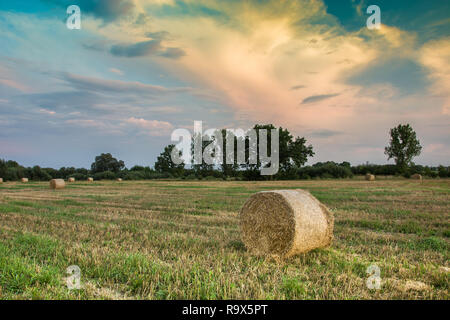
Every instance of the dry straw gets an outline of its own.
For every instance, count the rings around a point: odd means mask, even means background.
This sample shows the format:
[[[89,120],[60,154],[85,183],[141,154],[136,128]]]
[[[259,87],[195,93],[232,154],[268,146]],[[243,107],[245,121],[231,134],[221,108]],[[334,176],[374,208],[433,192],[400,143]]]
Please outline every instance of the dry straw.
[[[75,182],[75,178],[71,177],[69,178],[68,179],[69,184],[70,183]]]
[[[240,225],[242,233],[242,240],[249,251],[257,255],[265,255],[281,257],[287,257],[330,245],[332,241],[334,221],[333,215],[329,210],[307,191],[301,190],[275,190],[256,193],[247,200],[240,212]]]
[[[50,182],[50,188],[55,190],[58,189],[63,189],[65,186],[65,181],[62,179],[52,179]]]
[[[415,174],[410,177],[413,179],[418,180],[422,180],[423,179],[422,175],[418,174]]]
[[[123,181],[120,177],[119,179],[118,177],[117,182],[122,182]]]
[[[90,177],[86,180],[89,182],[93,182],[95,180],[91,177]]]
[[[367,173],[369,174],[366,174],[365,179],[368,181],[375,181],[375,175],[371,174]]]
[[[27,183],[29,181],[28,178],[22,178],[21,181],[23,183]]]

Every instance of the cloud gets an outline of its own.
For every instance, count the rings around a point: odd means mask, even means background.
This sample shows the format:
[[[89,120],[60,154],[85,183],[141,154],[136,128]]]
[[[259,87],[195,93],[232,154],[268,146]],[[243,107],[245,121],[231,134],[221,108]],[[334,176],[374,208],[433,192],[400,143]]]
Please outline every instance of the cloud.
[[[110,68],[109,71],[116,74],[123,76],[124,75],[123,71],[120,70],[115,68]]]
[[[115,56],[120,57],[132,58],[149,56],[156,55],[172,59],[177,59],[181,57],[186,55],[185,51],[180,48],[174,48],[170,47],[166,48],[161,45],[161,40],[157,38],[154,40],[145,41],[132,44],[127,44],[113,45],[110,50],[110,53]]]
[[[0,84],[6,86],[20,91],[25,92],[29,91],[29,88],[25,85],[18,82],[12,79],[1,79],[0,77]]]
[[[30,87],[26,84],[17,79],[17,76],[15,70],[10,66],[4,65],[0,65],[0,86],[6,86],[6,87],[14,89],[21,92],[31,92],[31,91]]]
[[[64,127],[66,131],[68,125],[74,127],[74,129],[78,130],[78,128],[82,128],[86,130],[86,131],[82,133],[87,133],[90,131],[107,136],[113,135],[120,136],[124,135],[124,132],[120,126],[120,122],[112,120],[101,118],[90,118],[86,119],[70,119],[64,121]],[[92,132],[89,133],[92,135]]]
[[[361,112],[361,108],[385,112],[374,115],[384,120],[394,117],[397,112],[404,112],[397,106],[411,105],[412,88],[399,79],[398,72],[391,72],[370,81],[372,75],[389,61],[397,65],[403,61],[413,61],[416,57],[416,36],[411,32],[385,25],[378,31],[367,30],[364,22],[359,29],[345,30],[334,17],[330,17],[322,1],[247,1],[243,11],[242,2],[213,0],[196,2],[188,1],[168,1],[135,0],[136,10],[151,15],[151,30],[159,30],[149,33],[150,26],[137,26],[124,21],[94,30],[98,32],[114,43],[119,43],[120,54],[126,58],[145,54],[149,61],[160,56],[175,58],[170,61],[157,60],[158,65],[182,81],[204,88],[221,109],[225,108],[240,121],[251,123],[269,121],[290,127],[292,131],[304,129],[311,130],[316,127],[331,126],[337,130],[358,129],[356,123],[368,121]],[[402,63],[401,73],[417,64]],[[148,47],[148,41],[156,41],[161,47]],[[305,106],[314,104],[314,108],[299,108],[299,100]],[[408,74],[422,76],[413,70]],[[419,109],[418,100],[412,104]],[[134,39],[135,44],[125,44]],[[192,93],[205,101],[198,93]],[[322,91],[331,93],[318,95]]]
[[[173,128],[173,127],[169,122],[154,120],[146,120],[142,118],[139,118],[131,117],[127,119],[126,118],[125,122],[132,125],[145,130],[145,132],[151,136],[163,136],[168,134]]]
[[[127,57],[129,58],[146,56],[158,53],[162,49],[160,40],[150,40],[133,44],[129,44],[115,45],[111,47],[110,52],[112,55],[120,57]]]
[[[65,122],[68,124],[74,125],[86,128],[105,128],[106,126],[107,125],[103,122],[98,120],[86,119],[74,119],[70,120],[66,120]]]
[[[424,148],[424,152],[428,153],[441,152],[445,151],[448,153],[449,153],[446,146],[443,144],[438,143],[434,144],[430,144],[428,145]]]
[[[170,38],[170,33],[166,31],[159,31],[157,32],[148,32],[144,35],[147,37],[156,40],[164,40]]]
[[[443,39],[428,42],[421,48],[419,60],[429,71],[429,78],[432,82],[432,85],[430,89],[431,93],[440,96],[444,99],[444,103],[442,107],[442,113],[450,116],[450,37]]]
[[[49,110],[42,108],[38,111],[41,113],[49,115],[54,115],[57,113],[54,111]]]
[[[301,104],[306,104],[313,103],[321,101],[335,97],[339,95],[340,94],[325,94],[323,95],[317,95],[308,97],[302,100]]]
[[[315,130],[310,132],[309,135],[313,137],[323,138],[327,138],[343,134],[343,132],[339,131],[324,129],[320,130]]]
[[[241,2],[225,1],[200,2],[210,10],[201,10],[188,1],[175,2],[178,7],[188,6],[189,10],[197,10],[196,15],[184,14],[182,10],[164,7],[164,12],[160,15],[156,14],[152,20],[152,27],[158,30],[165,30],[175,37],[167,47],[183,48],[185,55],[165,66],[183,80],[196,83],[196,85],[207,88],[237,115],[246,114],[247,122],[272,121],[288,126],[301,125],[313,126],[319,121],[323,121],[323,114],[327,114],[331,106],[327,104],[329,96],[310,98],[317,95],[318,88],[326,92],[347,92],[343,95],[352,107],[358,105],[358,100],[354,95],[359,91],[359,87],[345,82],[349,72],[356,72],[373,61],[377,55],[377,50],[355,34],[347,34],[334,23],[325,22],[319,26],[311,21],[317,21],[327,16],[326,9],[320,1],[300,1],[271,2],[248,1],[243,11]],[[320,104],[318,110],[305,112],[299,117],[298,102],[303,101]],[[350,56],[352,61],[338,64]],[[158,6],[148,7],[158,13]],[[222,15],[214,15],[207,12],[220,12]],[[293,86],[294,82],[304,84]]]
[[[117,80],[109,80],[105,79],[82,76],[69,73],[64,73],[62,78],[66,81],[73,87],[79,90],[91,92],[126,93],[137,93],[151,95],[179,91],[184,89],[170,89],[160,86],[146,84],[139,82],[129,82]]]
[[[98,52],[102,52],[107,50],[107,43],[104,41],[94,41],[92,42],[84,43],[83,42],[82,47],[88,50],[96,51]]]
[[[78,111],[82,110],[85,111],[90,109],[95,105],[102,102],[102,97],[94,92],[82,91],[58,91],[54,92],[50,92],[35,94],[29,94],[19,95],[11,98],[11,104],[15,107],[11,110],[14,110],[18,113],[26,113],[29,107],[39,107],[43,110],[51,110],[60,113]]]
[[[148,15],[144,13],[140,13],[136,19],[135,22],[136,25],[145,25],[150,21],[150,17]]]
[[[169,114],[180,113],[182,112],[182,108],[178,107],[164,106],[162,107],[153,107],[149,109],[149,111],[159,113],[165,113]]]
[[[186,55],[185,51],[179,48],[166,48],[164,51],[159,54],[159,55],[164,57],[173,59],[177,59]]]

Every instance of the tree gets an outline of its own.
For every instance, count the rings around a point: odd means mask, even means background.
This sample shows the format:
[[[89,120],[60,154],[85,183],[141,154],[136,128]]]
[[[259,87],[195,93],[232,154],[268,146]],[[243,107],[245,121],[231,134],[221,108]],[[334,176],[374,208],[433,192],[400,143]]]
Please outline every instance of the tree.
[[[34,166],[31,171],[32,176],[31,177],[32,180],[39,181],[46,181],[51,180],[52,177],[51,177],[49,173],[48,173],[43,169],[38,166]]]
[[[297,169],[304,165],[307,162],[308,158],[314,156],[313,148],[312,145],[306,145],[306,139],[302,137],[298,137],[294,138],[287,129],[278,128],[279,140],[279,155],[280,173],[284,173],[285,176],[287,172],[295,172],[291,169]],[[258,149],[259,151],[259,130],[266,129],[268,134],[267,141],[268,145],[266,150],[271,150],[271,130],[276,129],[276,128],[272,123],[267,125],[255,125],[253,129],[257,131]],[[258,158],[258,165],[247,165],[245,166],[247,170],[255,174],[260,170],[261,165]],[[246,148],[248,149],[248,141],[246,141]],[[246,154],[248,154],[248,150],[247,150]]]
[[[416,136],[416,134],[412,127],[408,124],[404,125],[400,124],[398,126],[390,130],[390,144],[385,149],[385,153],[388,157],[388,160],[393,158],[397,166],[398,171],[404,173],[411,164],[413,157],[420,155],[422,148],[419,141]]]
[[[299,168],[304,165],[307,161],[309,157],[313,157],[315,153],[314,154],[312,145],[306,145],[306,139],[303,137],[298,137],[294,140],[288,141],[289,145],[289,161],[290,163],[294,163],[297,168]]]
[[[7,163],[5,160],[1,159],[0,160],[0,178],[2,178],[6,179],[5,176],[6,176],[6,172],[7,168],[8,168]]]
[[[184,169],[185,165],[186,164],[182,163],[178,165],[173,162],[171,156],[173,149],[174,151],[175,145],[170,145],[166,147],[165,147],[164,151],[159,155],[155,164],[155,170],[160,173],[168,173],[173,175],[174,176],[182,176]]]
[[[232,177],[236,176],[239,169],[239,165],[237,163],[237,152],[238,138],[231,132],[225,129],[221,130],[223,144],[222,149],[222,163],[220,166],[224,178],[228,177]],[[227,148],[227,140],[233,141],[233,163],[227,163],[227,154],[229,151]],[[230,153],[231,155],[231,150]]]
[[[203,156],[205,153],[205,149],[214,141],[213,137],[203,134],[201,137],[200,134],[193,134],[191,141],[191,152],[192,156],[191,161],[191,166],[194,173],[198,178],[210,176],[214,175],[215,169],[215,164],[208,164],[205,160]],[[201,140],[201,164],[195,163],[195,144],[198,138]],[[215,150],[210,155],[212,158],[215,154]],[[221,145],[216,147],[221,148]]]
[[[101,155],[96,157],[94,163],[92,163],[91,168],[92,173],[96,173],[110,171],[116,173],[118,173],[125,168],[125,164],[123,160],[118,160],[115,158],[109,153],[104,154],[102,153]]]

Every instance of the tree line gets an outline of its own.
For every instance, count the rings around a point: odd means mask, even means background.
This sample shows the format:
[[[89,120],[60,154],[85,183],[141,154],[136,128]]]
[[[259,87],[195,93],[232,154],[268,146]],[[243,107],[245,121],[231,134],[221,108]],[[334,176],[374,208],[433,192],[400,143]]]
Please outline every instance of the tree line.
[[[24,167],[14,161],[8,161],[0,159],[0,177],[7,181],[16,181],[22,178],[38,181],[47,181],[51,179],[65,179],[72,177],[78,180],[86,180],[89,176],[97,180],[111,180],[119,178],[130,180],[168,179],[172,178],[191,180],[197,179],[206,180],[230,179],[235,180],[286,180],[305,179],[350,178],[356,175],[362,175],[369,173],[377,175],[410,176],[416,173],[430,177],[450,177],[450,167],[439,166],[433,167],[417,165],[412,162],[413,157],[419,155],[422,148],[416,134],[410,125],[400,125],[390,130],[390,140],[385,152],[389,159],[393,158],[396,164],[377,165],[373,164],[365,164],[353,166],[348,162],[337,163],[332,161],[324,162],[319,162],[313,165],[305,166],[308,159],[314,155],[313,148],[304,137],[293,137],[288,130],[281,127],[277,128],[271,124],[269,125],[254,125],[255,130],[267,129],[265,130],[277,129],[279,134],[279,158],[280,168],[277,174],[270,176],[262,176],[260,172],[261,163],[251,164],[247,161],[241,165],[225,163],[218,165],[205,164],[204,160],[201,164],[176,164],[172,162],[171,155],[176,145],[168,145],[158,157],[153,167],[147,166],[135,166],[131,168],[126,168],[124,161],[116,159],[109,153],[103,153],[95,158],[90,169],[69,167],[64,167],[59,169],[35,167]],[[224,139],[228,133],[225,129],[221,131]],[[248,149],[250,141],[246,138],[245,143],[246,149]],[[208,141],[204,142],[203,148],[205,148]]]

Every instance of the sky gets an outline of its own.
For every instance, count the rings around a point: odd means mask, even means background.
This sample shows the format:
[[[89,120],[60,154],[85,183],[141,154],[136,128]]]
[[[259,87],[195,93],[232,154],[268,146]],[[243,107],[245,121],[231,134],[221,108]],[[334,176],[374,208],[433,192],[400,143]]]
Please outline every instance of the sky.
[[[135,165],[152,165],[165,146],[169,144],[172,131],[178,127],[192,130],[194,121],[203,121],[203,128],[249,128],[256,124],[272,124],[286,128],[295,136],[305,137],[313,146],[316,154],[309,162],[328,161],[360,163],[389,163],[383,149],[389,142],[389,129],[401,123],[411,123],[423,147],[422,154],[413,160],[420,165],[450,165],[450,1],[375,0],[33,0],[0,1],[0,158],[17,161],[24,166],[59,167],[89,167],[96,155],[107,152],[124,161],[129,168]],[[81,10],[81,30],[71,30],[66,27],[68,5],[78,5]],[[366,11],[369,5],[379,5],[381,12],[380,29],[367,29],[366,22],[370,15]]]

